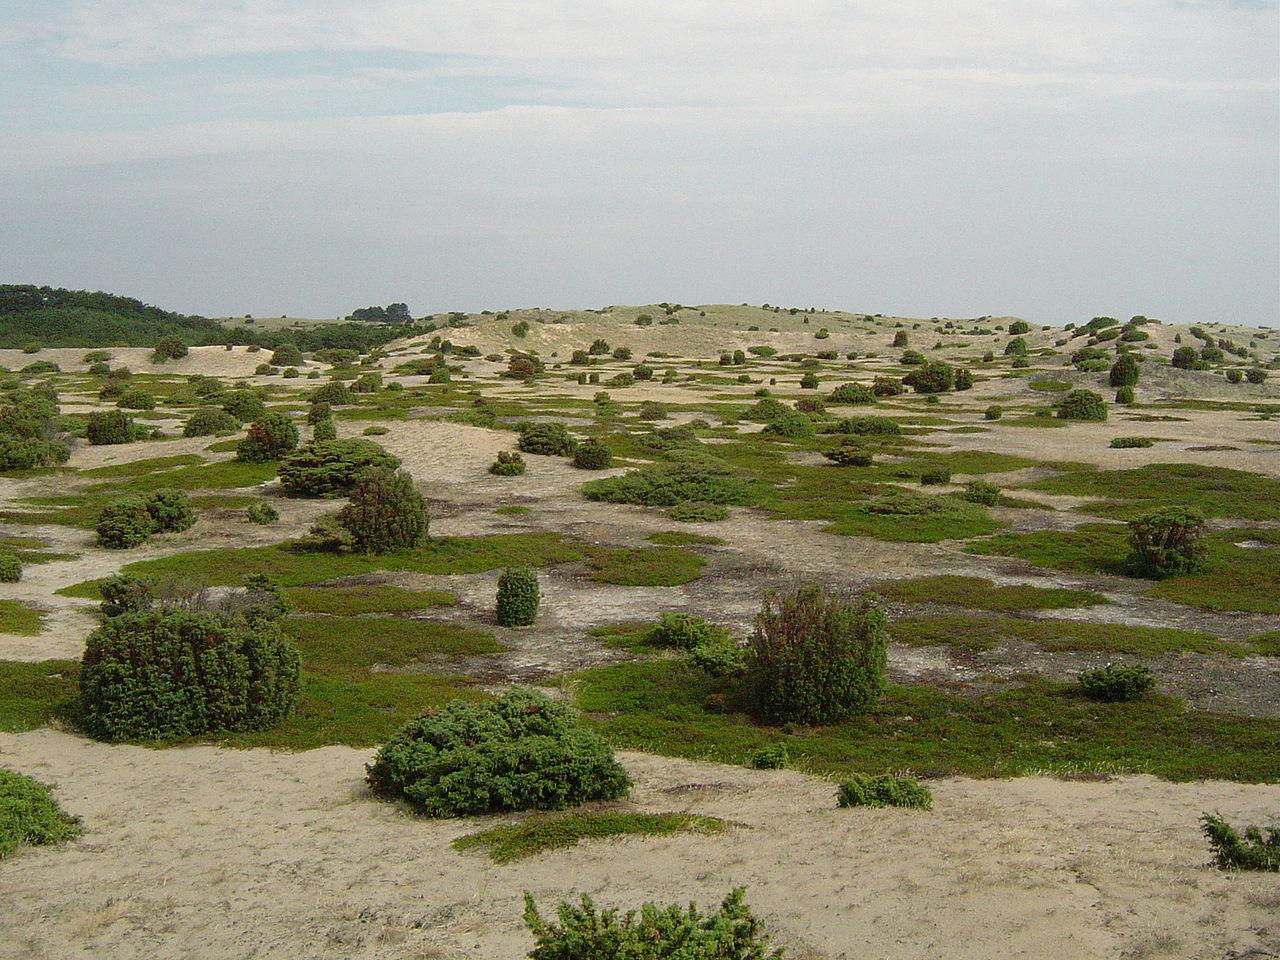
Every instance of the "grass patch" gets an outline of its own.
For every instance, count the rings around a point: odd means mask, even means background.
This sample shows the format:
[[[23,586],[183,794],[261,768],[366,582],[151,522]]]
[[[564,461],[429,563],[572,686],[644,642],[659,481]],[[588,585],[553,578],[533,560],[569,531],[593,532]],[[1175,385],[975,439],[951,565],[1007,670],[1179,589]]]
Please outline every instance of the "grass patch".
[[[845,504],[832,508],[832,532],[843,535],[868,537],[895,542],[936,542],[953,539],[963,539],[991,534],[1001,525],[990,517],[985,507],[947,496],[936,496],[904,490],[894,490],[866,501]]]
[[[78,663],[74,661],[51,660],[40,662],[0,661],[0,731],[14,733],[45,726],[54,719],[69,714],[77,695]]]
[[[1280,780],[1280,752],[1274,749],[1280,733],[1280,719],[1243,717],[1185,710],[1180,700],[1156,695],[1132,703],[1102,704],[1087,700],[1073,686],[1035,678],[1024,684],[974,696],[926,686],[891,686],[872,714],[827,727],[800,729],[784,738],[793,768],[834,775],[900,773],[1005,777],[1052,768],[1098,768],[1155,775],[1170,780],[1220,779],[1268,783]],[[754,725],[743,713],[710,711],[705,705],[728,692],[724,683],[676,661],[641,661],[590,670],[575,676],[574,691],[589,724],[617,747],[743,765],[761,747],[779,740],[779,731]]]
[[[1207,632],[1117,624],[1084,622],[1049,619],[1036,620],[991,616],[940,615],[902,618],[890,624],[890,635],[894,642],[915,646],[946,645],[971,651],[989,650],[1008,640],[1026,641],[1051,651],[1097,651],[1152,656],[1170,653],[1190,652],[1239,656],[1248,652],[1242,645],[1221,640]]]
[[[458,838],[451,844],[456,850],[484,849],[495,863],[503,864],[553,850],[570,848],[582,841],[621,836],[667,836],[679,833],[713,834],[725,830],[730,824],[718,818],[685,813],[654,814],[602,811],[598,812],[576,812],[534,816],[515,824],[498,826]]]
[[[154,472],[204,463],[204,458],[195,454],[182,454],[164,457],[151,458],[81,470],[80,476],[99,478],[122,478],[135,477]]]
[[[1280,657],[1280,631],[1270,631],[1250,637],[1247,642],[1255,655]]]
[[[305,669],[327,673],[339,673],[356,669],[367,670],[375,666],[400,667],[441,657],[498,653],[503,649],[491,634],[450,623],[439,623],[394,617],[347,617],[313,616],[287,618],[283,624],[284,632],[297,644]]]
[[[58,844],[78,836],[80,832],[78,820],[62,811],[46,785],[27,777],[0,767],[0,860],[10,856],[21,846]]]
[[[39,633],[43,626],[44,612],[15,600],[0,600],[0,634],[21,635],[34,635]]]
[[[524,505],[516,504],[505,504],[495,508],[494,513],[501,515],[518,516],[526,514],[530,512],[530,508]]]
[[[874,591],[887,599],[904,603],[942,603],[977,609],[1011,612],[1029,610],[1070,608],[1105,604],[1109,602],[1103,595],[1090,591],[1062,588],[1042,588],[1023,584],[998,586],[984,578],[960,576],[938,575],[875,584]]]
[[[119,495],[127,493],[147,493],[166,488],[186,490],[203,489],[242,488],[256,486],[276,477],[277,463],[243,463],[233,460],[219,462],[144,474],[130,478],[124,483],[110,483],[96,484],[87,488],[86,493],[110,492]]]
[[[1059,393],[1067,392],[1073,388],[1071,382],[1050,378],[1039,378],[1030,381],[1028,385],[1031,390],[1039,392]]]
[[[1101,470],[1052,476],[1033,483],[1029,488],[1050,493],[1105,499],[1109,502],[1091,504],[1081,508],[1087,512],[1113,519],[1130,519],[1155,507],[1178,504],[1191,507],[1208,517],[1230,517],[1254,520],[1280,520],[1280,480],[1251,472],[1185,463],[1159,463],[1126,470]]]
[[[677,547],[657,546],[645,548],[588,548],[588,567],[593,581],[629,586],[675,586],[687,583],[697,578],[706,562],[705,558]]]
[[[645,539],[650,542],[659,545],[672,546],[699,545],[722,545],[726,542],[720,537],[675,531],[663,531],[650,534]]]
[[[293,610],[298,612],[345,616],[353,616],[363,614],[408,612],[436,607],[456,605],[457,597],[452,592],[431,590],[422,591],[410,590],[384,584],[351,586],[298,587],[287,590],[286,595]]]

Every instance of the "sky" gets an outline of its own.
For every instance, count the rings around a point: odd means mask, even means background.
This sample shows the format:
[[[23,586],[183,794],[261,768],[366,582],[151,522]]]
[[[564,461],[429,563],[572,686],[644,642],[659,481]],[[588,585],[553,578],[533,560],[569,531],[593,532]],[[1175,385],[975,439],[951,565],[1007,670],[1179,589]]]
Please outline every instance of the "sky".
[[[405,300],[413,312],[648,303],[764,302],[913,316],[1016,315],[1047,324],[1140,313],[1173,322],[1280,324],[1280,9],[1274,0],[731,0],[491,0],[4,0],[0,15],[0,280],[106,290],[200,315],[338,316],[363,305]]]

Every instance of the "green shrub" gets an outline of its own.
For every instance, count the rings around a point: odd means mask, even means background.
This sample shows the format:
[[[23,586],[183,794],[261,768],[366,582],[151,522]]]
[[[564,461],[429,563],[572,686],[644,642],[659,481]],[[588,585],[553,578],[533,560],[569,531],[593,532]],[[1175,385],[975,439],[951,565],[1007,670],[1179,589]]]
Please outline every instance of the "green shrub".
[[[920,481],[921,485],[945,485],[951,483],[951,474],[949,470],[942,468],[933,468],[923,472]]]
[[[828,594],[822,587],[810,585],[789,594],[767,598],[756,620],[747,653],[746,669],[752,713],[769,723],[828,724],[871,709],[884,689],[887,649],[884,613],[867,599],[848,600]]]
[[[597,470],[609,468],[612,461],[612,455],[607,447],[595,440],[589,440],[576,448],[573,455],[573,465],[579,469]]]
[[[669,507],[691,502],[731,505],[744,505],[756,502],[760,495],[760,486],[749,480],[734,476],[727,466],[714,463],[694,462],[647,466],[620,476],[597,479],[584,484],[582,491],[587,499],[606,502]]]
[[[1227,381],[1232,384],[1238,384],[1242,382],[1243,378],[1243,371],[1233,368],[1225,371],[1224,375]]]
[[[1068,392],[1057,404],[1057,418],[1082,421],[1106,421],[1107,411],[1104,399],[1098,394],[1092,391],[1083,389],[1076,389]]]
[[[823,452],[824,457],[841,466],[858,466],[863,467],[871,465],[873,458],[873,454],[856,442],[849,442]]]
[[[974,385],[974,378],[972,372],[966,368],[956,369],[954,381],[954,389],[957,391],[965,391],[971,389]]]
[[[314,401],[310,403],[306,419],[306,423],[311,426],[315,426],[321,423],[332,419],[332,407],[329,403],[322,401]]]
[[[490,465],[488,473],[498,476],[515,476],[524,474],[527,466],[520,453],[516,452],[500,451],[494,463]]]
[[[784,743],[774,743],[762,747],[755,751],[751,758],[751,766],[755,769],[782,769],[786,767],[789,761],[788,751]]]
[[[1187,369],[1204,369],[1208,365],[1201,360],[1199,355],[1194,347],[1182,346],[1174,350],[1171,359],[1171,365],[1176,368]]]
[[[298,696],[299,654],[272,620],[243,621],[170,609],[154,609],[110,618],[88,638],[79,679],[83,726],[94,736],[105,740],[166,740],[222,732],[268,729],[288,715]]]
[[[237,446],[236,459],[241,462],[262,463],[277,460],[297,447],[299,438],[297,428],[290,417],[282,413],[269,412],[250,424],[247,435]]]
[[[367,780],[380,796],[407,800],[430,817],[463,816],[526,809],[560,809],[578,803],[619,799],[629,792],[630,780],[602,738],[582,728],[570,706],[529,690],[517,688],[496,699],[479,704],[455,700],[438,711],[425,714],[404,725],[380,750],[367,769]]]
[[[806,415],[794,410],[786,410],[777,417],[766,424],[762,432],[767,435],[783,437],[789,439],[801,439],[814,436],[815,428],[812,420]]]
[[[984,412],[984,419],[991,421],[1002,419],[1003,414],[1003,409],[1001,406],[993,404],[988,407]]]
[[[828,397],[828,402],[835,404],[856,405],[875,403],[877,399],[876,394],[869,387],[856,383],[845,383],[838,386]]]
[[[156,342],[153,349],[153,361],[162,362],[167,359],[178,359],[188,355],[188,345],[176,336],[165,336]]]
[[[1239,832],[1219,816],[1205,813],[1201,818],[1202,829],[1214,854],[1214,862],[1222,870],[1254,870],[1274,872],[1280,871],[1280,827],[1268,827],[1265,832],[1257,826],[1250,826]]]
[[[1140,665],[1109,664],[1101,668],[1083,672],[1079,675],[1078,680],[1082,693],[1089,698],[1103,702],[1127,702],[1139,699],[1154,685],[1154,678],[1147,667]]]
[[[311,403],[326,403],[333,406],[350,405],[356,402],[356,397],[347,385],[340,381],[331,381],[311,391],[309,398]]]
[[[519,436],[518,447],[523,452],[540,455],[565,456],[573,454],[577,446],[577,440],[570,434],[566,425],[559,422],[523,423],[517,428]]]
[[[0,552],[0,582],[9,583],[15,583],[20,581],[22,577],[22,564],[20,559],[16,554],[5,552]]]
[[[1268,371],[1260,367],[1253,367],[1246,371],[1245,376],[1249,383],[1254,384],[1262,384],[1268,379]]]
[[[851,417],[836,424],[836,431],[848,434],[867,436],[896,436],[901,434],[901,427],[898,422],[888,417],[877,416]]]
[[[227,394],[223,399],[222,408],[240,422],[249,422],[257,419],[266,413],[266,409],[262,399],[257,393],[251,390],[236,390]]]
[[[96,526],[97,540],[100,545],[109,549],[126,549],[139,545],[147,540],[156,529],[146,499],[139,497],[129,497],[106,504],[101,511]]]
[[[1009,334],[1015,336],[1025,334],[1030,332],[1030,325],[1026,321],[1020,320],[1015,320],[1009,324],[1007,331]]]
[[[903,378],[903,383],[913,389],[916,393],[925,394],[933,394],[950,391],[954,388],[955,378],[955,371],[950,365],[942,361],[930,361],[917,370]]]
[[[590,897],[583,895],[580,907],[561,902],[557,910],[557,923],[547,923],[539,915],[532,897],[526,892],[524,920],[535,939],[535,948],[528,954],[529,960],[782,960],[782,950],[770,951],[758,921],[746,906],[742,887],[728,894],[717,912],[703,916],[693,904],[686,909],[675,904],[662,908],[646,903],[638,914],[634,910],[621,917],[613,910],[598,911]]]
[[[99,592],[102,598],[100,611],[104,617],[109,618],[150,609],[154,600],[151,588],[149,583],[131,575],[119,574],[105,578],[99,582]]]
[[[998,504],[1001,494],[999,486],[986,481],[976,480],[967,483],[962,498],[969,502],[989,506],[994,506]]]
[[[799,385],[801,389],[817,389],[820,382],[816,374],[811,372],[807,372],[800,378]]]
[[[1006,344],[1003,352],[1005,356],[1026,356],[1028,352],[1028,347],[1024,338],[1020,337],[1015,337]]]
[[[928,787],[909,777],[856,775],[840,783],[837,792],[837,805],[842,808],[853,807],[902,807],[929,810],[932,806],[932,795]]]
[[[646,633],[645,642],[652,646],[690,651],[699,646],[720,641],[729,637],[728,631],[711,624],[701,617],[685,614],[668,612],[662,614],[658,622]]]
[[[313,441],[284,457],[277,471],[284,491],[288,496],[311,497],[332,497],[344,495],[353,487],[358,476],[370,468],[393,470],[399,467],[400,461],[373,441],[361,438]]]
[[[378,554],[420,546],[428,536],[429,519],[425,501],[416,488],[411,475],[402,470],[395,471],[374,467],[361,472],[356,478],[350,493],[350,502],[338,513],[338,523],[350,533],[352,549],[368,554]]]
[[[184,437],[211,436],[218,436],[232,433],[239,429],[240,421],[220,407],[206,406],[195,410],[184,424],[183,433]]]
[[[147,510],[152,519],[154,532],[180,532],[190,528],[195,522],[196,518],[187,494],[179,490],[164,489],[153,492],[146,500]]]
[[[1119,356],[1111,367],[1109,374],[1109,385],[1117,388],[1126,386],[1131,387],[1137,383],[1139,376],[1139,366],[1135,358],[1130,353],[1124,353]]]
[[[320,441],[333,440],[337,439],[337,434],[336,423],[331,419],[318,422],[312,429],[312,441]]]
[[[63,812],[53,798],[48,787],[38,781],[9,770],[0,768],[0,861],[22,846],[52,845],[75,838],[80,832],[79,821]]]
[[[1160,509],[1129,522],[1129,553],[1126,564],[1132,575],[1154,579],[1162,579],[1194,573],[1203,568],[1205,551],[1202,541],[1206,523],[1202,515],[1188,508],[1176,506]]]
[[[1111,439],[1109,446],[1116,449],[1139,448],[1148,448],[1153,446],[1155,442],[1152,438],[1141,436],[1118,436]]]
[[[727,507],[719,504],[701,501],[687,501],[673,505],[668,512],[668,516],[674,520],[682,522],[717,522],[726,519],[729,514]]]
[[[904,330],[896,331],[891,346],[893,348],[904,348],[908,346],[908,333]]]
[[[130,389],[123,392],[117,400],[117,407],[124,409],[129,409],[145,411],[153,410],[156,405],[155,398],[148,392],[137,389]]]
[[[86,426],[86,437],[91,445],[104,445],[128,443],[139,438],[140,432],[129,417],[121,410],[94,412],[90,414]]]
[[[375,424],[364,428],[361,435],[368,436],[383,436],[389,434],[390,430],[386,426]]]
[[[881,397],[899,396],[905,392],[905,387],[900,379],[887,376],[876,376],[873,381],[871,389],[874,396]]]
[[[251,522],[261,525],[270,525],[279,521],[279,512],[275,507],[267,503],[259,501],[249,505],[246,510],[247,517]]]
[[[1135,394],[1132,387],[1126,386],[1118,389],[1115,396],[1115,402],[1124,405],[1132,405],[1135,401]]]
[[[304,356],[300,349],[294,344],[284,343],[275,348],[270,361],[271,365],[279,367],[296,367],[304,363]]]
[[[499,578],[497,592],[495,620],[499,625],[508,627],[529,626],[533,624],[536,618],[540,597],[540,592],[537,577],[532,569],[525,567],[507,568]]]

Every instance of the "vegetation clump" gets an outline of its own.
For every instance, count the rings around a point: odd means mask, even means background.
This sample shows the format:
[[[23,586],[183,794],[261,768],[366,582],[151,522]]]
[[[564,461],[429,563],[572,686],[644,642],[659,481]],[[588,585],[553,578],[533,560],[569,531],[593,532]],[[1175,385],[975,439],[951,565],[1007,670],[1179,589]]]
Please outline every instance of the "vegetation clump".
[[[932,794],[928,787],[912,778],[887,775],[855,775],[839,784],[837,792],[837,805],[842,808],[853,807],[903,807],[927,810],[932,808]]]
[[[1144,696],[1154,685],[1154,678],[1147,667],[1140,665],[1108,664],[1104,667],[1080,673],[1078,680],[1082,693],[1091,699],[1109,703],[1134,701]]]
[[[1057,417],[1061,419],[1084,421],[1104,421],[1108,418],[1105,400],[1095,392],[1083,389],[1076,389],[1068,392],[1057,404]]]
[[[261,501],[257,501],[249,505],[246,510],[247,517],[251,522],[261,525],[270,525],[278,522],[280,517],[277,509],[270,504]]]
[[[495,619],[499,625],[509,627],[531,626],[535,621],[541,596],[536,573],[528,567],[512,567],[505,570],[499,578],[497,592]]]
[[[77,837],[80,833],[79,821],[62,810],[53,798],[48,787],[33,779],[0,767],[0,861],[9,856],[20,847],[57,844]]]
[[[948,364],[942,361],[929,361],[918,369],[904,377],[902,382],[920,394],[935,394],[950,391],[955,387],[955,370]]]
[[[251,423],[247,435],[237,446],[236,460],[247,463],[264,463],[274,461],[297,448],[299,437],[297,428],[288,415],[270,411]]]
[[[566,425],[559,422],[537,423],[538,422],[522,423],[518,428],[519,437],[518,446],[522,452],[540,455],[561,456],[572,455],[577,446],[577,440],[570,434]]]
[[[519,452],[509,451],[499,451],[497,458],[490,466],[487,472],[496,476],[516,476],[524,474],[526,469],[526,464]]]
[[[368,554],[380,554],[396,550],[408,549],[421,545],[428,537],[429,519],[426,503],[407,471],[372,467],[358,475],[350,493],[350,502],[338,513],[338,523],[350,533],[352,550]]]
[[[394,470],[400,466],[400,461],[375,442],[361,438],[313,441],[283,458],[277,471],[284,491],[288,496],[305,497],[334,497],[344,495],[351,490],[361,473],[373,468]]]
[[[1240,832],[1219,816],[1205,813],[1201,818],[1202,831],[1205,835],[1214,854],[1214,862],[1222,870],[1254,870],[1274,872],[1280,871],[1280,827],[1269,827],[1264,831],[1256,826],[1249,826]]]
[[[0,552],[0,582],[9,583],[21,582],[22,574],[22,564],[20,559],[17,555],[7,552]]]
[[[530,690],[517,688],[494,700],[478,704],[455,700],[438,711],[426,713],[403,726],[381,749],[367,769],[367,780],[376,793],[385,797],[407,800],[429,817],[452,817],[531,809],[560,809],[574,804],[618,799],[629,792],[630,780],[603,739],[581,727],[571,707]]]
[[[86,437],[91,445],[107,445],[128,443],[140,439],[144,433],[122,409],[112,411],[98,411],[90,414],[86,426]]]
[[[851,382],[842,384],[834,389],[827,399],[832,404],[856,405],[876,403],[877,397],[872,389],[861,384]]]
[[[183,427],[183,437],[218,436],[232,433],[240,428],[240,421],[222,408],[213,406],[206,406],[198,409],[188,418]]]
[[[1147,514],[1129,522],[1129,552],[1126,565],[1133,575],[1153,579],[1162,579],[1194,573],[1203,568],[1206,551],[1203,542],[1205,520],[1198,512],[1185,507],[1167,507]]]
[[[726,465],[702,461],[648,466],[621,475],[589,481],[581,489],[587,499],[607,502],[669,507],[692,502],[723,505],[747,505],[756,502],[762,494],[759,483],[733,475]]]
[[[986,481],[976,480],[966,484],[962,497],[966,501],[986,506],[994,506],[998,504],[1001,493],[999,486]]]
[[[608,448],[603,444],[595,440],[590,440],[577,446],[573,455],[573,465],[579,469],[596,470],[606,469],[611,465],[612,456]]]

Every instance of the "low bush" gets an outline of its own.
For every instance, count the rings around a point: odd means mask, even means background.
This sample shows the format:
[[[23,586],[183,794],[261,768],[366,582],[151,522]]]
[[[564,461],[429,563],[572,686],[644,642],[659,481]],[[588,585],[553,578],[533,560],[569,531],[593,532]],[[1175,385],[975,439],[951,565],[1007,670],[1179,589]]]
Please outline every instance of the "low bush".
[[[558,809],[584,802],[615,800],[629,793],[630,780],[603,739],[581,727],[572,708],[530,690],[517,688],[496,699],[482,703],[453,701],[438,711],[427,713],[407,723],[381,748],[367,770],[367,779],[374,791],[383,797],[405,799],[429,817],[449,817],[531,809]]]
[[[332,406],[349,405],[356,403],[356,397],[348,385],[340,381],[335,380],[322,385],[314,389],[310,394],[308,399],[312,404],[325,403]]]
[[[235,432],[241,425],[237,419],[220,407],[206,406],[195,410],[183,426],[183,437],[219,436]]]
[[[1154,678],[1147,667],[1140,665],[1109,664],[1104,667],[1083,672],[1079,675],[1078,680],[1082,693],[1091,699],[1103,702],[1130,702],[1141,698],[1154,686]]]
[[[334,440],[338,437],[335,420],[329,419],[315,423],[312,429],[312,441],[321,441]]]
[[[279,512],[275,507],[267,503],[259,501],[252,504],[246,509],[247,518],[255,524],[264,525],[270,525],[279,521]]]
[[[1243,378],[1243,371],[1233,368],[1225,371],[1224,375],[1227,381],[1232,384],[1238,384],[1242,382]]]
[[[919,394],[935,394],[952,390],[955,384],[955,370],[948,364],[942,361],[930,361],[917,370],[903,378],[903,383]]]
[[[265,414],[250,424],[247,435],[237,446],[236,459],[241,462],[252,463],[263,463],[277,460],[297,448],[299,437],[297,428],[290,417],[282,413],[272,412]]]
[[[854,405],[876,403],[877,397],[871,388],[857,383],[844,383],[839,386],[828,395],[828,402],[835,404]]]
[[[984,419],[991,421],[1002,419],[1003,414],[1003,409],[1001,406],[993,404],[986,408],[984,412]]]
[[[91,445],[106,445],[128,443],[141,438],[142,430],[135,425],[130,417],[121,410],[94,412],[90,414],[86,426],[86,437]]]
[[[753,769],[782,769],[786,767],[789,761],[789,755],[784,743],[775,743],[761,747],[752,754],[751,765]]]
[[[849,442],[823,452],[824,457],[841,466],[858,466],[863,467],[871,465],[873,461],[873,454],[856,442]]]
[[[899,396],[905,392],[905,387],[900,379],[887,376],[876,376],[873,381],[871,389],[874,396],[879,397],[886,397]]]
[[[360,474],[371,468],[394,470],[399,467],[400,461],[373,441],[361,438],[314,441],[286,456],[277,470],[284,492],[289,496],[308,497],[332,497],[344,495],[351,490]]]
[[[1153,446],[1155,442],[1152,438],[1141,436],[1116,436],[1110,441],[1109,446],[1116,449],[1139,448],[1148,448]]]
[[[949,470],[942,468],[933,468],[923,472],[920,481],[921,485],[945,485],[951,483],[951,474]]]
[[[649,630],[645,637],[645,642],[652,646],[690,651],[699,646],[717,642],[729,636],[727,631],[710,623],[701,617],[678,613],[663,613],[656,625]]]
[[[957,391],[966,391],[973,388],[975,381],[972,372],[966,368],[960,368],[955,371],[954,388]]]
[[[1265,382],[1269,375],[1268,371],[1260,367],[1253,367],[1246,371],[1245,376],[1248,382],[1252,384],[1261,384]]]
[[[837,805],[842,808],[853,807],[902,807],[929,810],[932,806],[932,795],[928,787],[911,778],[886,775],[872,776],[857,775],[838,784]]]
[[[589,440],[575,448],[572,464],[579,469],[596,470],[606,469],[611,465],[612,455],[607,447],[595,440]]]
[[[579,907],[562,902],[557,909],[557,923],[543,921],[530,894],[525,894],[524,922],[535,938],[535,947],[528,955],[529,960],[783,960],[783,950],[770,951],[758,920],[745,905],[743,888],[732,890],[716,912],[703,916],[693,904],[686,908],[675,904],[662,908],[646,903],[638,913],[631,911],[620,917],[616,910],[598,910],[590,897],[583,895]]]
[[[404,471],[372,467],[357,475],[350,493],[350,501],[338,514],[338,523],[350,533],[352,549],[367,554],[378,554],[415,547],[422,544],[428,536],[429,518],[425,500],[416,488],[411,475]]]
[[[261,730],[274,725],[290,713],[298,694],[299,654],[272,620],[245,621],[171,609],[155,609],[123,614],[107,620],[88,638],[79,677],[82,724],[93,736],[108,740],[168,740],[219,732]]]
[[[962,496],[966,501],[987,506],[994,506],[998,504],[1001,493],[999,486],[986,481],[976,480],[967,483]]]
[[[266,409],[262,399],[256,392],[249,390],[237,390],[229,393],[223,398],[222,409],[234,417],[241,423],[252,421],[266,414]]]
[[[147,499],[146,504],[147,510],[152,519],[154,532],[180,532],[190,528],[195,522],[196,518],[191,506],[190,499],[187,494],[178,490],[162,489],[154,492]]]
[[[714,463],[697,462],[647,466],[620,476],[597,479],[584,484],[582,491],[587,499],[607,502],[670,507],[693,502],[727,505],[746,505],[756,502],[762,494],[762,485],[732,474],[728,467]]]
[[[802,439],[814,436],[815,430],[813,421],[806,415],[794,410],[786,410],[775,419],[766,424],[762,432],[767,435],[782,437],[788,439]]]
[[[1132,405],[1135,401],[1135,393],[1132,387],[1126,386],[1118,389],[1115,396],[1115,402],[1124,405]]]
[[[154,522],[148,508],[147,501],[141,497],[130,497],[107,503],[101,511],[96,524],[97,542],[107,549],[127,549],[139,545],[147,540],[155,530]]]
[[[0,552],[0,582],[13,583],[20,582],[22,575],[22,564],[20,559],[16,554],[5,552]]]
[[[536,573],[531,569],[524,566],[505,569],[499,578],[497,592],[495,618],[499,625],[508,627],[529,626],[535,622],[540,599],[540,592]]]
[[[123,392],[117,400],[117,408],[147,411],[153,410],[156,405],[155,398],[148,392],[137,389],[130,389]]]
[[[836,424],[836,431],[849,434],[869,436],[896,436],[901,434],[901,427],[899,423],[891,418],[879,416],[851,417]]]
[[[1108,418],[1105,401],[1100,395],[1092,391],[1083,389],[1076,389],[1068,392],[1057,404],[1057,418],[1081,421],[1104,421]]]
[[[1222,870],[1254,870],[1274,872],[1280,871],[1280,827],[1269,827],[1264,831],[1256,826],[1250,826],[1239,832],[1219,816],[1205,813],[1201,818],[1202,831],[1205,835],[1214,854],[1214,862]]]
[[[106,578],[99,583],[99,592],[102,598],[99,611],[107,618],[120,616],[127,613],[140,612],[151,608],[154,600],[151,585],[147,582],[131,575],[117,574]]]
[[[62,811],[52,796],[48,787],[38,781],[9,770],[0,768],[0,861],[9,856],[20,847],[57,844],[74,838],[80,834],[79,821]]]
[[[1195,511],[1184,507],[1169,507],[1157,510],[1129,522],[1129,552],[1126,565],[1132,575],[1152,579],[1162,579],[1194,573],[1203,568],[1206,550],[1202,541],[1205,528],[1205,518]]]
[[[570,434],[566,425],[558,422],[524,423],[518,426],[518,447],[523,452],[539,455],[566,456],[573,454],[577,446],[577,440]]]
[[[489,466],[488,473],[497,476],[515,476],[525,474],[526,464],[519,452],[500,451],[495,461]]]
[[[820,724],[834,722],[870,709],[880,697],[885,685],[887,646],[884,613],[866,598],[850,600],[832,595],[819,586],[805,586],[792,593],[768,597],[757,617],[745,658],[751,711],[764,722]]]

